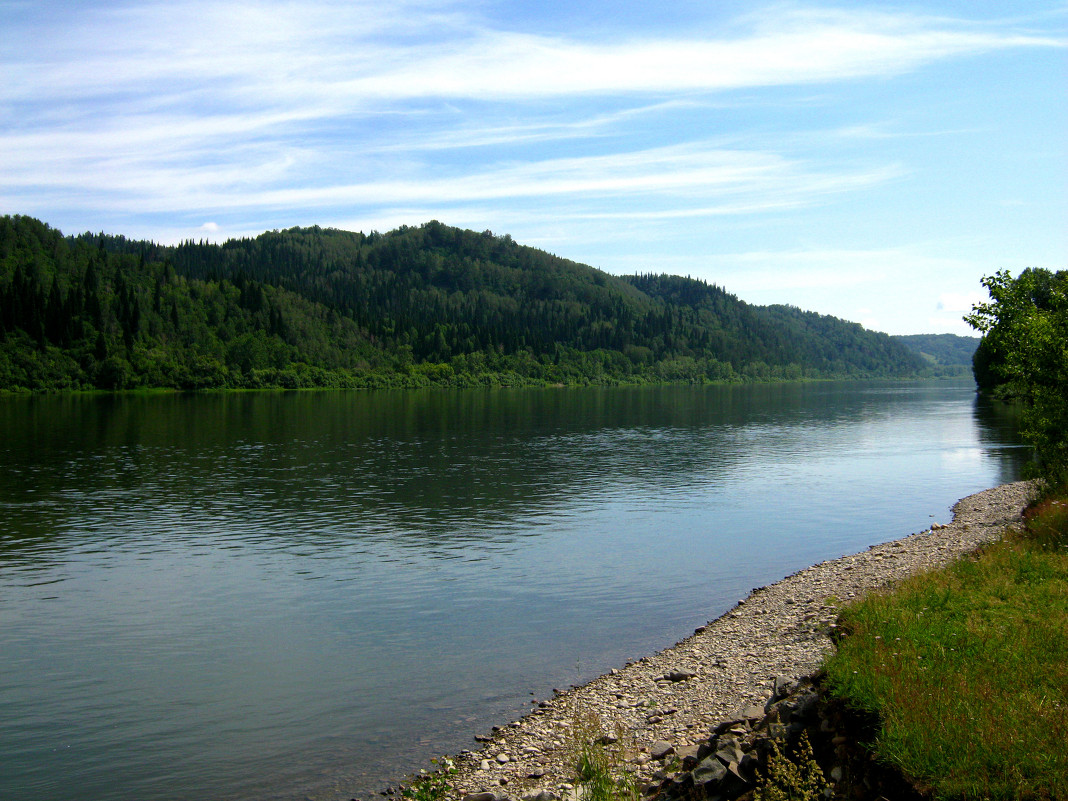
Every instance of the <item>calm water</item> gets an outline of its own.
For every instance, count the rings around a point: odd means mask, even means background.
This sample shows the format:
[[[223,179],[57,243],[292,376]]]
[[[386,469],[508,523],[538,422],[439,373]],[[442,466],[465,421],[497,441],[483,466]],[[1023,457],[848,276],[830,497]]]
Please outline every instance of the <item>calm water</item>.
[[[0,398],[0,797],[6,799],[365,798],[437,754],[472,746],[471,735],[512,719],[537,697],[671,644],[748,592],[809,564],[924,529],[963,495],[1015,478],[1023,456],[1009,412],[977,402],[971,383],[881,384],[844,383],[745,387],[172,396],[100,398]]]

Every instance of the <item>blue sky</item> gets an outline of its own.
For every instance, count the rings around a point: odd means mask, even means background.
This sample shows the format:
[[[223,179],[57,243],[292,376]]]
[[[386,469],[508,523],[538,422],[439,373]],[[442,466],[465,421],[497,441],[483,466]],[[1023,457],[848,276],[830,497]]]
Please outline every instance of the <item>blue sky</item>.
[[[496,233],[614,273],[667,272],[705,278],[754,303],[790,303],[893,333],[972,332],[959,318],[983,295],[979,278],[1000,269],[1068,268],[1068,3],[943,0],[920,4],[683,1],[656,8],[649,2],[450,2],[446,0],[265,2],[0,0],[0,213],[33,215],[66,232],[101,231],[171,243],[190,238],[217,241],[300,224],[380,232],[429,220]]]

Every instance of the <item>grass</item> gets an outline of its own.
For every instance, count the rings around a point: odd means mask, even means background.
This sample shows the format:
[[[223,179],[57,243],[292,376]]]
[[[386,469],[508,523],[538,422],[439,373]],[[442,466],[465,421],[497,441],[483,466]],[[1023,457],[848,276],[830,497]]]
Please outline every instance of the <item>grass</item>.
[[[573,762],[576,781],[583,801],[639,801],[641,794],[632,774],[626,770],[624,755],[624,736],[621,728],[611,734],[604,731],[603,723],[594,712],[578,713],[571,727]]]
[[[847,635],[826,667],[833,691],[855,706],[878,714],[883,726],[873,746],[878,757],[893,764],[938,799],[1068,799],[1068,491],[1050,494],[1027,514],[1025,528],[946,569],[912,578],[891,593],[874,595],[842,611],[842,628]]]

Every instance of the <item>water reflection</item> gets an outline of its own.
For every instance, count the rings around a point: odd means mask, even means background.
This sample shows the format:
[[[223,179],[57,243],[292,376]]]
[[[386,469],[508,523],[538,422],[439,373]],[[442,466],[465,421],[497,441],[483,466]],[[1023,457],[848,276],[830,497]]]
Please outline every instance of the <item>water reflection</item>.
[[[810,461],[841,448],[855,448],[866,427],[878,438],[900,408],[914,409],[923,390],[886,386],[860,390],[835,384],[543,391],[267,394],[39,398],[0,404],[5,469],[0,477],[0,498],[7,498],[0,539],[8,553],[15,542],[44,542],[56,537],[141,540],[146,526],[183,539],[224,538],[261,546],[337,547],[358,539],[362,546],[381,538],[455,556],[448,543],[501,545],[516,532],[516,519],[541,518],[546,522],[570,506],[599,503],[618,494],[684,492],[696,482],[710,488],[729,482],[737,467],[805,456]],[[1011,470],[1018,455],[1003,444],[1015,424],[1004,408],[976,400],[974,419],[981,443]],[[523,529],[523,537],[539,534],[541,525]]]

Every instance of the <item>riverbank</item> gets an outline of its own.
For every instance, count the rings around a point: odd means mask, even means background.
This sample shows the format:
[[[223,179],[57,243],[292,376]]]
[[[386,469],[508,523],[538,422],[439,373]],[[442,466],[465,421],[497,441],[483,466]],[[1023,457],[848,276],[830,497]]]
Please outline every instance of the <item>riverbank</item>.
[[[565,798],[573,780],[574,728],[581,719],[596,718],[605,732],[616,733],[627,765],[640,783],[654,782],[654,774],[664,766],[655,757],[669,743],[675,751],[707,739],[710,728],[723,719],[751,715],[773,695],[776,676],[797,677],[814,672],[833,649],[831,637],[840,606],[880,587],[892,585],[910,575],[940,567],[998,537],[1006,527],[1017,522],[1034,489],[1029,482],[1015,482],[969,496],[954,505],[952,522],[853,554],[808,567],[768,587],[757,588],[730,611],[672,647],[629,664],[577,688],[534,702],[532,713],[480,738],[483,747],[458,754],[452,784],[461,795],[488,792],[519,799],[550,793]]]

